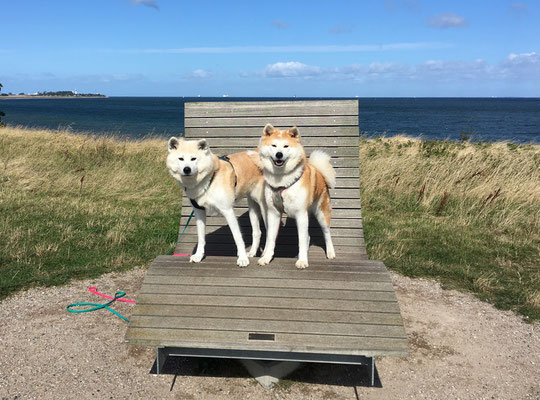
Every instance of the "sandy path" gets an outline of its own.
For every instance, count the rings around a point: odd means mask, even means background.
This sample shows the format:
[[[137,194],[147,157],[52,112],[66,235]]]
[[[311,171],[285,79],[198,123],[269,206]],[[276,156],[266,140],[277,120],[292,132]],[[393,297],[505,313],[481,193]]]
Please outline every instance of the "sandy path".
[[[138,269],[127,273],[106,275],[98,279],[74,282],[68,286],[56,288],[38,288],[17,294],[0,303],[0,399],[203,399],[224,398],[255,399],[336,399],[540,399],[540,324],[526,324],[511,312],[502,312],[465,294],[441,290],[438,284],[423,280],[412,280],[394,274],[393,278],[410,341],[411,356],[407,359],[387,358],[377,360],[377,367],[382,387],[371,388],[366,386],[365,370],[361,367],[309,365],[295,372],[291,378],[272,390],[264,390],[234,361],[192,360],[180,359],[169,368],[176,367],[179,374],[175,381],[173,375],[155,376],[149,373],[155,358],[154,349],[130,347],[123,343],[127,323],[105,311],[74,315],[65,311],[66,305],[78,301],[102,302],[102,298],[89,293],[86,288],[95,285],[100,291],[111,294],[118,290],[125,290],[130,298],[134,298],[141,284],[145,271]],[[133,306],[125,303],[113,307],[129,318]]]

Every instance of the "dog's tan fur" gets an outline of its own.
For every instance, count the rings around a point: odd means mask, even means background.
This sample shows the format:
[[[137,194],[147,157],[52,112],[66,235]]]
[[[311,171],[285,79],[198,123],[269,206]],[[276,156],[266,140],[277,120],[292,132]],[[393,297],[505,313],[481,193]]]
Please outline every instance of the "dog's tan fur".
[[[299,269],[308,267],[307,253],[309,245],[308,224],[308,212],[312,212],[316,217],[323,231],[326,244],[326,252],[328,259],[336,258],[330,234],[331,208],[331,201],[328,190],[335,185],[335,173],[330,163],[330,156],[320,151],[314,151],[308,161],[301,142],[298,128],[294,127],[287,130],[278,130],[268,123],[263,132],[259,147],[259,153],[263,167],[263,173],[266,181],[265,194],[268,210],[267,240],[263,254],[257,263],[264,265],[270,262],[274,254],[275,242],[282,212],[285,212],[296,219],[299,238],[299,255],[296,265]]]

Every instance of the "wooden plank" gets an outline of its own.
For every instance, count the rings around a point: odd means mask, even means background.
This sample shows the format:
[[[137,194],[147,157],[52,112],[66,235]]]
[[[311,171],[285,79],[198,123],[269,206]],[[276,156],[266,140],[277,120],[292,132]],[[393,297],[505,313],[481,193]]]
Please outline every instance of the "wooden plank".
[[[378,291],[393,290],[392,282],[373,282],[351,281],[338,281],[312,280],[308,279],[304,280],[297,279],[293,280],[286,280],[278,278],[223,278],[207,277],[187,276],[183,277],[173,276],[167,276],[147,275],[145,278],[145,283],[154,284],[198,285],[205,286],[209,285],[216,286],[253,287],[260,288],[264,287],[269,288],[284,288],[307,289],[350,290],[369,290]]]
[[[318,322],[261,320],[255,319],[243,319],[231,320],[223,318],[215,318],[210,321],[206,318],[178,316],[165,318],[158,316],[133,316],[130,325],[134,328],[163,328],[185,330],[217,331],[270,333],[275,334],[294,334],[361,337],[405,338],[404,328],[400,326],[371,325],[367,324],[331,324]]]
[[[335,323],[368,324],[391,325],[403,325],[402,319],[400,313],[382,313],[362,312],[311,310],[303,310],[300,314],[298,311],[289,309],[266,309],[261,313],[261,309],[253,308],[233,308],[218,306],[167,305],[155,305],[137,304],[133,315],[153,315],[165,317],[174,316],[180,316],[208,318],[227,318],[232,320],[243,319],[275,320],[288,321],[301,321]]]
[[[283,308],[301,310],[309,309],[314,310],[331,310],[354,311],[387,312],[399,312],[399,308],[395,302],[363,301],[335,300],[313,300],[307,301],[303,299],[287,298],[288,299],[272,298],[263,298],[239,297],[233,298],[220,296],[186,295],[178,294],[174,295],[166,294],[161,294],[160,296],[140,294],[137,301],[143,304],[185,304],[209,306],[245,307],[258,308]]]
[[[213,348],[227,349],[268,350],[294,352],[364,355],[368,356],[389,354],[402,355],[407,353],[407,341],[402,338],[385,338],[311,335],[282,333],[276,336],[276,342],[262,341],[249,341],[247,334],[242,332],[222,331],[188,330],[183,331],[160,328],[142,328],[132,327],[127,333],[126,337],[132,344],[161,345],[180,347]]]
[[[288,127],[297,126],[300,130],[304,127],[309,126],[358,126],[358,116],[354,115],[344,115],[342,116],[334,116],[330,117],[324,116],[308,116],[276,117],[251,117],[231,118],[227,117],[219,118],[185,118],[184,122],[185,128],[202,127],[253,127],[261,130],[268,122],[277,127],[283,126]]]
[[[317,259],[310,262],[310,270],[329,271],[364,272],[368,271],[387,272],[386,267],[383,262],[375,260],[358,260],[341,258],[331,260],[325,259]],[[161,267],[180,268],[192,268],[196,269],[203,268],[230,268],[229,264],[232,260],[228,257],[210,256],[205,258],[204,262],[199,264],[186,262],[182,259],[171,255],[160,255],[155,258],[154,262],[159,264]],[[272,263],[271,268],[276,269],[289,269],[291,265],[280,263]]]
[[[305,271],[294,268],[287,270],[279,270],[261,267],[255,268],[231,268],[227,269],[193,268],[177,268],[173,269],[161,267],[160,262],[155,262],[152,267],[147,273],[148,276],[154,275],[174,277],[179,276],[191,276],[206,277],[225,278],[235,278],[242,279],[255,278],[259,279],[266,278],[274,279],[275,278],[283,279],[316,280],[330,280],[337,281],[360,280],[366,282],[390,282],[391,280],[387,271],[374,272],[352,271],[325,271],[311,270],[308,275]]]
[[[348,198],[332,198],[331,201],[332,211],[332,215],[338,216],[337,210],[341,209],[354,210],[360,210],[359,200]],[[247,212],[247,201],[241,200],[236,206],[235,204],[235,209],[240,210],[244,210],[244,212]],[[181,204],[185,207],[189,207],[192,205],[188,197],[184,197]]]
[[[312,100],[308,101],[268,101],[246,102],[185,102],[185,118],[200,117],[229,116],[229,117],[270,116],[324,116],[347,115],[358,115],[358,101],[354,100],[327,100],[317,101]]]
[[[319,149],[329,147],[353,147],[358,148],[358,138],[352,137],[323,137],[321,138],[307,138],[301,142],[306,148],[315,147]],[[259,138],[238,138],[235,137],[231,138],[213,139],[212,141],[208,141],[210,148],[230,147],[247,148],[245,147],[256,149],[259,144]]]
[[[354,218],[361,219],[361,210],[358,206],[358,208],[340,209],[332,209],[332,219],[345,218]],[[245,214],[247,219],[247,214],[248,210],[246,206],[239,205],[235,207],[235,213],[238,218]],[[183,203],[183,207],[181,213],[182,216],[190,216],[192,209],[191,203],[187,202]],[[282,219],[283,222],[286,219],[285,216]]]
[[[332,238],[353,238],[364,237],[363,230],[359,228],[342,228],[332,227],[331,232]],[[206,224],[206,234],[214,236],[217,240],[221,240],[221,237],[226,236],[232,236],[229,228],[225,228],[226,223],[224,224],[210,225]],[[309,235],[313,237],[324,237],[321,228],[317,225],[311,225],[309,228]],[[240,225],[242,233],[244,236],[244,241],[251,237],[251,226],[247,224],[245,225]],[[298,236],[296,229],[289,229],[281,231],[279,236],[288,237],[294,237]],[[183,235],[197,235],[197,227],[193,224],[187,227]]]
[[[207,241],[205,248],[205,253],[209,256],[222,256],[237,257],[236,246],[229,244],[224,244],[212,241]],[[359,238],[358,240],[361,245],[342,245],[334,244],[334,248],[338,258],[348,258],[352,255],[355,255],[362,259],[367,255],[363,239]],[[274,261],[283,258],[290,259],[293,267],[298,253],[298,248],[297,244],[293,244],[285,243],[278,239],[274,256]],[[196,243],[190,243],[181,241],[175,249],[173,253],[192,254],[196,251]],[[311,259],[320,257],[322,258],[326,257],[324,247],[316,244],[312,242],[308,251],[308,257]],[[236,258],[230,258],[231,265],[236,265]],[[252,260],[252,265],[256,265],[256,258]],[[263,242],[260,247],[264,246]],[[251,242],[246,245],[251,245]],[[261,256],[258,253],[257,257]]]
[[[216,241],[223,245],[235,246],[235,242],[231,234],[224,230],[218,234],[207,229],[207,235],[206,240],[208,249],[211,245],[210,241]],[[362,245],[363,236],[357,236],[351,237],[332,237],[332,239],[334,246],[349,246],[353,247]],[[291,245],[297,245],[298,241],[297,238],[298,234],[294,231],[288,234],[282,233],[281,232],[276,247],[281,245],[280,239],[289,241]],[[182,237],[182,241],[186,244],[191,243],[195,245],[198,241],[196,233],[185,233]],[[324,247],[324,241],[322,235],[315,234],[311,236],[311,245],[317,244]],[[248,232],[243,232],[244,240],[246,244],[251,244],[251,236]]]
[[[333,157],[349,157],[358,159],[359,150],[357,146],[353,146],[349,147],[327,147],[323,149],[328,154]],[[211,145],[210,147],[212,148],[214,153],[218,155],[229,154],[236,153],[245,150],[255,150],[257,146],[253,146],[252,142],[248,145],[244,146],[238,146],[234,147],[230,146],[221,147],[217,148]],[[313,145],[315,146],[304,146],[308,156],[313,150],[322,148],[319,146]]]
[[[253,128],[255,127],[220,127],[216,128],[206,127],[201,128],[185,128],[185,139],[194,138],[205,138],[209,139],[216,138],[228,138],[232,137],[239,138],[250,138],[254,137],[261,138],[263,127]],[[305,127],[302,127],[300,134],[301,138],[316,137],[359,137],[359,128],[356,126],[336,126],[330,127],[309,126]],[[275,128],[286,129],[290,127],[277,127]]]
[[[200,295],[217,296],[244,297],[268,297],[291,298],[301,298],[306,300],[313,299],[342,300],[364,300],[387,301],[396,301],[394,293],[390,291],[353,291],[310,289],[269,288],[235,287],[184,285],[179,285],[163,284],[159,285],[153,284],[146,284],[141,289],[140,293],[157,295],[166,294]]]
[[[362,219],[340,218],[335,218],[333,217],[331,221],[331,233],[335,232],[335,229],[347,228],[356,229],[362,229]],[[208,216],[206,219],[207,233],[221,227],[225,227],[227,223],[223,216]],[[240,214],[240,218],[238,218],[239,225],[243,230],[243,232],[251,232],[251,224],[246,213],[245,213]],[[314,229],[321,229],[315,219],[311,218],[308,225]],[[188,217],[191,212],[191,208],[187,207],[183,215]],[[194,227],[195,223],[190,222],[186,230],[187,232]],[[183,230],[185,223],[180,227]]]

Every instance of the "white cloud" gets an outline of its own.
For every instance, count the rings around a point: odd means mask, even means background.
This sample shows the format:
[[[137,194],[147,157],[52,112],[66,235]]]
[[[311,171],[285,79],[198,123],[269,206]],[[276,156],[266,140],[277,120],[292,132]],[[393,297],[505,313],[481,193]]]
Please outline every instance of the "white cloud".
[[[273,20],[272,23],[273,26],[279,29],[287,29],[291,26],[288,23],[282,20]]]
[[[355,27],[355,25],[351,24],[338,24],[333,26],[329,29],[329,33],[337,35],[351,33]]]
[[[304,64],[300,62],[292,61],[294,62],[278,62],[274,64],[268,65],[263,71],[263,76],[270,77],[310,77],[322,74],[322,69],[319,67],[311,66]]]
[[[428,25],[435,28],[443,28],[464,27],[468,26],[468,21],[463,17],[457,15],[453,13],[443,13],[435,16],[431,18],[427,21]]]
[[[327,68],[311,65],[307,65],[297,61],[283,62],[268,65],[261,71],[254,74],[244,73],[240,76],[247,77],[255,75],[274,78],[305,78],[333,80],[378,81],[382,82],[399,81],[416,81],[443,82],[486,81],[517,80],[526,81],[540,78],[540,54],[533,52],[517,54],[511,53],[499,63],[490,64],[481,59],[470,61],[452,61],[430,60],[414,65],[390,62],[374,62],[367,64],[356,64]]]
[[[190,78],[203,79],[207,79],[213,76],[213,74],[209,71],[202,69],[197,69],[185,75],[186,77]]]
[[[141,4],[154,9],[159,10],[159,7],[156,0],[132,0],[132,4],[135,5]]]

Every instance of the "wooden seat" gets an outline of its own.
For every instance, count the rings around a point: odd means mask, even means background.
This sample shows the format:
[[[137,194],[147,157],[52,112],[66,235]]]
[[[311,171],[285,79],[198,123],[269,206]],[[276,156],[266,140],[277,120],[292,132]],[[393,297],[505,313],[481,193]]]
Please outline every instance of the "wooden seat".
[[[332,204],[331,232],[337,256],[336,260],[326,261],[322,233],[315,219],[310,220],[310,266],[305,270],[297,270],[294,265],[298,249],[298,238],[294,220],[287,217],[279,234],[274,261],[269,266],[259,267],[254,258],[245,270],[236,266],[236,249],[230,230],[222,216],[207,217],[206,257],[201,264],[190,264],[185,256],[159,256],[152,263],[143,284],[126,337],[130,344],[156,346],[158,350],[158,373],[165,355],[186,355],[268,360],[307,361],[363,364],[368,356],[373,369],[373,357],[382,355],[405,356],[408,352],[406,335],[389,274],[383,263],[367,259],[363,230],[359,187],[358,104],[355,100],[318,101],[220,102],[185,103],[185,139],[206,138],[215,154],[227,154],[257,148],[264,124],[271,123],[281,129],[298,125],[303,144],[308,154],[314,149],[322,149],[330,154],[337,176],[336,187],[331,190]],[[191,223],[186,229],[175,250],[176,254],[192,254],[197,241],[195,224]],[[247,213],[247,201],[241,200],[236,208],[246,245],[251,243],[251,230]],[[180,225],[181,232],[192,210],[189,200],[184,197]]]

